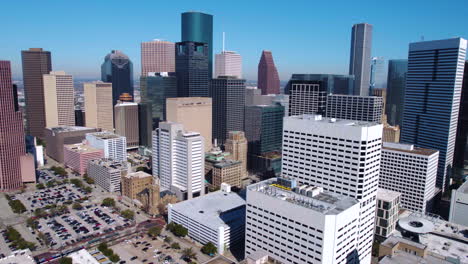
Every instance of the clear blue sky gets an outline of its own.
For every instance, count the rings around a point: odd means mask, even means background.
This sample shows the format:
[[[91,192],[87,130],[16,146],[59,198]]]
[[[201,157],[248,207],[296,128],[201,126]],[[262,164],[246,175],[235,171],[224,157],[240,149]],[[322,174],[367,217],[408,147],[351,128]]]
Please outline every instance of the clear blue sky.
[[[12,61],[14,78],[21,77],[21,60],[20,51],[32,47],[41,47],[52,52],[53,70],[66,70],[78,78],[99,78],[101,64],[105,55],[112,49],[120,49],[133,60],[135,75],[140,73],[140,42],[157,38],[177,42],[180,38],[180,13],[192,10],[214,14],[214,52],[219,52],[222,45],[222,31],[226,31],[226,48],[240,53],[243,57],[244,76],[251,81],[256,79],[258,61],[262,49],[271,50],[282,80],[287,80],[291,73],[344,73],[348,72],[351,26],[356,23],[366,22],[374,25],[373,56],[383,56],[387,59],[407,58],[408,43],[420,40],[422,35],[427,40],[461,37],[468,38],[468,0],[440,1],[431,0],[355,1],[317,1],[239,0],[235,1],[209,0],[186,1],[182,0],[169,1],[155,0],[150,1],[136,0],[49,0],[43,1],[3,0],[1,4],[0,49],[0,59]]]

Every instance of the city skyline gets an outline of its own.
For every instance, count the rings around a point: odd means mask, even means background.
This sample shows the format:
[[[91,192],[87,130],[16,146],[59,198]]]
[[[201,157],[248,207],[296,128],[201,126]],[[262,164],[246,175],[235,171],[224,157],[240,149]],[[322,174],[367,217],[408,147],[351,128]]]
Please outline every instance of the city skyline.
[[[25,9],[14,3],[5,3],[5,19],[15,21],[14,25],[2,29],[2,36],[11,40],[0,47],[0,58],[12,61],[13,79],[21,79],[21,51],[33,47],[40,47],[53,53],[53,69],[66,71],[78,79],[82,78],[99,79],[99,68],[106,53],[113,49],[122,50],[134,63],[134,77],[139,76],[141,67],[140,56],[140,43],[157,38],[173,42],[181,41],[180,36],[181,12],[196,10],[210,14],[214,16],[213,53],[219,53],[222,49],[222,32],[226,32],[226,49],[238,52],[243,58],[244,79],[256,81],[258,59],[263,49],[271,50],[275,56],[275,60],[281,80],[287,80],[292,73],[323,73],[346,74],[349,66],[349,47],[352,24],[365,22],[374,25],[372,56],[381,56],[387,59],[406,59],[409,43],[420,41],[423,35],[425,40],[432,40],[468,36],[468,30],[462,26],[462,16],[449,16],[445,6],[438,7],[429,5],[420,6],[415,3],[405,3],[405,7],[408,12],[395,17],[393,12],[379,12],[384,10],[391,11],[398,7],[398,3],[376,5],[372,4],[355,6],[351,3],[341,3],[333,13],[327,13],[327,24],[323,24],[323,16],[310,17],[306,10],[326,8],[326,4],[315,4],[304,2],[298,11],[296,5],[286,6],[273,4],[266,8],[261,20],[256,18],[261,3],[241,2],[231,8],[216,7],[211,0],[204,3],[181,3],[177,6],[164,6],[164,10],[155,3],[143,1],[145,8],[140,5],[122,4],[111,6],[115,10],[124,11],[129,14],[138,13],[133,19],[117,20],[116,14],[121,12],[108,12],[106,4],[86,3],[75,7],[75,12],[64,12],[67,5],[54,5],[48,6],[55,15],[53,20],[40,11],[46,7],[31,2],[31,8]],[[294,10],[296,15],[285,21],[274,17]],[[156,26],[160,22],[164,27],[140,26],[149,23]],[[459,1],[458,7],[463,9],[468,3]],[[25,20],[18,19],[17,13],[24,14]],[[54,31],[38,30],[54,26]],[[81,52],[75,52],[84,46],[91,45]],[[241,9],[244,19],[238,20],[239,13]],[[254,26],[248,22],[254,19],[258,22]],[[154,16],[155,8],[163,11]],[[80,19],[86,11],[87,20]],[[102,34],[102,28],[106,28],[107,34]],[[99,17],[99,27],[94,24]],[[124,39],[116,36],[126,35]]]

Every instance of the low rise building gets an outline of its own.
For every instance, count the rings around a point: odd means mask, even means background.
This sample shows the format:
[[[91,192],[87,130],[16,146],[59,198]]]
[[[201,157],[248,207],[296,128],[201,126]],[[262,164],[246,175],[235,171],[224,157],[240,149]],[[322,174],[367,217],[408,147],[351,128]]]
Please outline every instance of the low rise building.
[[[245,200],[236,193],[230,191],[230,185],[223,184],[220,191],[213,192],[208,194],[175,204],[169,204],[168,209],[169,213],[168,222],[173,222],[181,225],[188,229],[188,236],[199,243],[204,244],[211,242],[217,247],[219,254],[223,254],[227,249],[243,242],[244,238],[245,220]]]
[[[127,147],[126,138],[110,132],[98,132],[86,134],[86,139],[89,145],[95,148],[102,149],[104,152],[104,157],[113,159],[119,161],[127,161]]]
[[[456,190],[452,190],[450,208],[449,221],[454,223],[463,225],[468,227],[468,180]]]
[[[75,264],[101,264],[92,254],[85,249],[81,249],[81,250],[71,253],[68,257],[69,257],[72,259],[72,263]],[[96,250],[95,254],[97,254],[99,251]]]
[[[144,190],[144,189],[153,184],[153,176],[149,174],[142,171],[138,171],[138,172],[129,173],[122,178],[122,195],[126,196],[133,200],[137,200],[137,195]]]
[[[377,204],[376,208],[375,229],[375,234],[382,237],[387,237],[391,235],[395,230],[398,219],[399,210],[400,206],[401,193],[380,188],[379,188],[377,192]]]
[[[241,187],[242,169],[242,162],[228,159],[229,153],[223,152],[218,148],[213,148],[211,151],[205,154],[205,179],[210,179],[213,186],[220,187],[222,183],[226,183],[230,185],[230,186]]]
[[[120,191],[121,179],[126,175],[128,171],[127,163],[111,159],[107,159],[98,159],[88,161],[88,176],[94,180],[96,184],[100,186],[104,189],[109,192],[115,192]]]
[[[0,259],[0,264],[34,264],[36,263],[34,259],[30,250],[28,249],[24,249],[26,250],[18,250],[13,252],[9,255]]]
[[[94,148],[84,143],[76,143],[78,144],[64,145],[64,165],[70,168],[81,175],[87,173],[88,164],[89,160],[98,159],[103,158],[104,154],[103,150]]]

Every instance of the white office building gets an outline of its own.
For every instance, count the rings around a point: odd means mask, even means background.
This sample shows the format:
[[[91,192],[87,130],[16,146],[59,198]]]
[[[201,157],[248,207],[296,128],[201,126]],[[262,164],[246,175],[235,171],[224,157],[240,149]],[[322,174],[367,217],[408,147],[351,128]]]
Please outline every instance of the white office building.
[[[449,220],[450,222],[466,226],[468,226],[468,180],[456,190],[452,190],[450,208]]]
[[[234,76],[240,79],[242,78],[242,60],[241,55],[233,51],[223,51],[220,53],[215,55],[215,78],[219,78],[221,76]]]
[[[401,207],[412,211],[424,213],[431,210],[433,199],[437,192],[436,187],[437,168],[438,164],[439,152],[435,150],[415,147],[413,145],[407,144],[384,142],[382,149],[381,166],[379,183],[379,187],[384,189],[396,191],[402,193],[401,202]]]
[[[360,263],[370,263],[373,239],[377,190],[379,175],[383,125],[377,123],[361,121],[339,120],[332,118],[323,118],[319,115],[303,115],[301,116],[292,116],[284,118],[283,135],[283,143],[282,172],[283,176],[296,179],[301,184],[306,184],[321,187],[327,191],[352,197],[359,200],[361,209],[359,223],[358,248]]]
[[[94,133],[90,133],[86,134],[86,139],[89,145],[95,148],[102,149],[104,150],[104,158],[110,158],[119,161],[127,161],[127,148],[126,137],[122,136],[109,132],[96,132]]]
[[[221,190],[199,197],[190,200],[168,205],[168,223],[173,222],[181,225],[188,229],[188,236],[194,240],[204,245],[209,242],[213,243],[217,248],[219,254],[223,254],[225,250],[229,249],[230,247],[242,242],[244,238],[245,222],[245,200],[236,193],[230,191],[230,186],[224,183]]]
[[[197,132],[191,132],[185,131],[182,124],[171,122],[161,122],[158,129],[153,132],[152,144],[153,164],[153,176],[159,178],[162,189],[170,190],[174,192],[180,200],[187,200],[204,194],[204,159],[205,161],[204,138]]]
[[[88,176],[94,180],[96,184],[100,186],[104,189],[109,192],[117,192],[121,190],[121,177],[127,175],[128,171],[128,167],[127,163],[110,159],[95,159],[88,162]]]
[[[246,229],[245,254],[250,255],[255,252],[262,251],[267,252],[270,257],[281,263],[301,264],[312,263],[355,263],[357,256],[357,243],[359,223],[359,201],[354,198],[326,191],[320,187],[304,185],[295,186],[296,181],[283,178],[273,178],[247,187]]]

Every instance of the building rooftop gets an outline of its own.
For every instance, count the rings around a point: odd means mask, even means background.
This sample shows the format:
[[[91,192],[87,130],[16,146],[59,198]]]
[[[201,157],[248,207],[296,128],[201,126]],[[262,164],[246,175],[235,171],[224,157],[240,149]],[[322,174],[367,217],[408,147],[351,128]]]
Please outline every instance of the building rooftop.
[[[396,250],[392,256],[386,256],[378,262],[380,263],[378,264],[413,264],[417,263],[424,264],[452,264],[455,262],[450,262],[446,260],[438,258],[435,257],[430,255],[426,255],[425,257],[420,257],[400,250]]]
[[[321,187],[303,185],[301,186],[295,186],[295,181],[283,178],[272,178],[246,187],[250,191],[260,192],[266,195],[304,207],[328,215],[338,214],[347,209],[359,203],[359,201],[354,198],[332,192],[324,191]],[[293,182],[290,187],[284,185],[279,181],[291,181]]]
[[[84,143],[79,143],[75,144],[63,145],[65,146],[63,147],[71,151],[79,153],[83,153],[98,152],[102,152],[102,150],[95,148],[92,147]]]
[[[31,255],[32,255],[31,251],[28,249],[24,249],[26,250],[18,250],[13,252],[9,255],[5,257],[0,259],[0,264],[34,264],[36,263]]]
[[[94,133],[88,133],[87,135],[93,136],[97,138],[99,138],[104,140],[111,139],[119,138],[123,137],[116,134],[109,132],[96,132]]]
[[[55,133],[69,132],[76,131],[91,130],[95,130],[95,128],[88,127],[74,126],[60,126],[56,127],[50,127],[46,128],[48,129]]]
[[[353,95],[336,94],[330,94],[327,96],[338,97],[352,97],[356,98],[371,99],[378,99],[382,100],[384,99],[380,96],[369,96]]]
[[[423,148],[415,147],[414,145],[408,144],[399,143],[387,142],[383,142],[383,149],[385,149],[403,152],[428,156],[430,156],[438,152],[437,150]]]
[[[131,178],[142,178],[153,177],[152,175],[142,171],[137,171],[139,172],[134,172],[130,173],[123,177],[130,179]]]
[[[100,262],[89,252],[85,249],[82,249],[80,250],[72,253],[68,256],[73,259],[73,263],[88,264],[99,264]]]
[[[360,121],[341,119],[331,118],[327,118],[320,115],[311,115],[303,114],[305,115],[291,116],[290,116],[284,119],[287,120],[300,120],[309,121],[310,123],[314,123],[331,124],[335,126],[343,126],[364,127],[369,127],[378,125],[382,125],[376,122]]]
[[[109,158],[103,158],[101,159],[97,159],[91,160],[88,162],[95,164],[105,167],[109,169],[114,169],[123,170],[128,168],[126,162],[117,161]]]
[[[388,201],[390,202],[394,200],[398,197],[401,196],[401,193],[394,191],[389,190],[381,188],[378,188],[377,195],[377,199],[379,200]]]
[[[232,192],[226,192],[220,190],[189,200],[169,205],[175,210],[181,212],[186,215],[186,216],[211,228],[216,229],[222,226],[228,228],[221,216],[222,213],[244,206],[246,202],[239,194]]]
[[[212,99],[208,97],[180,97],[176,98],[167,98],[167,102],[175,101],[180,106],[190,106],[197,105],[212,104]]]
[[[463,193],[468,194],[468,181],[467,181],[461,185],[457,190],[457,192],[459,192]]]

